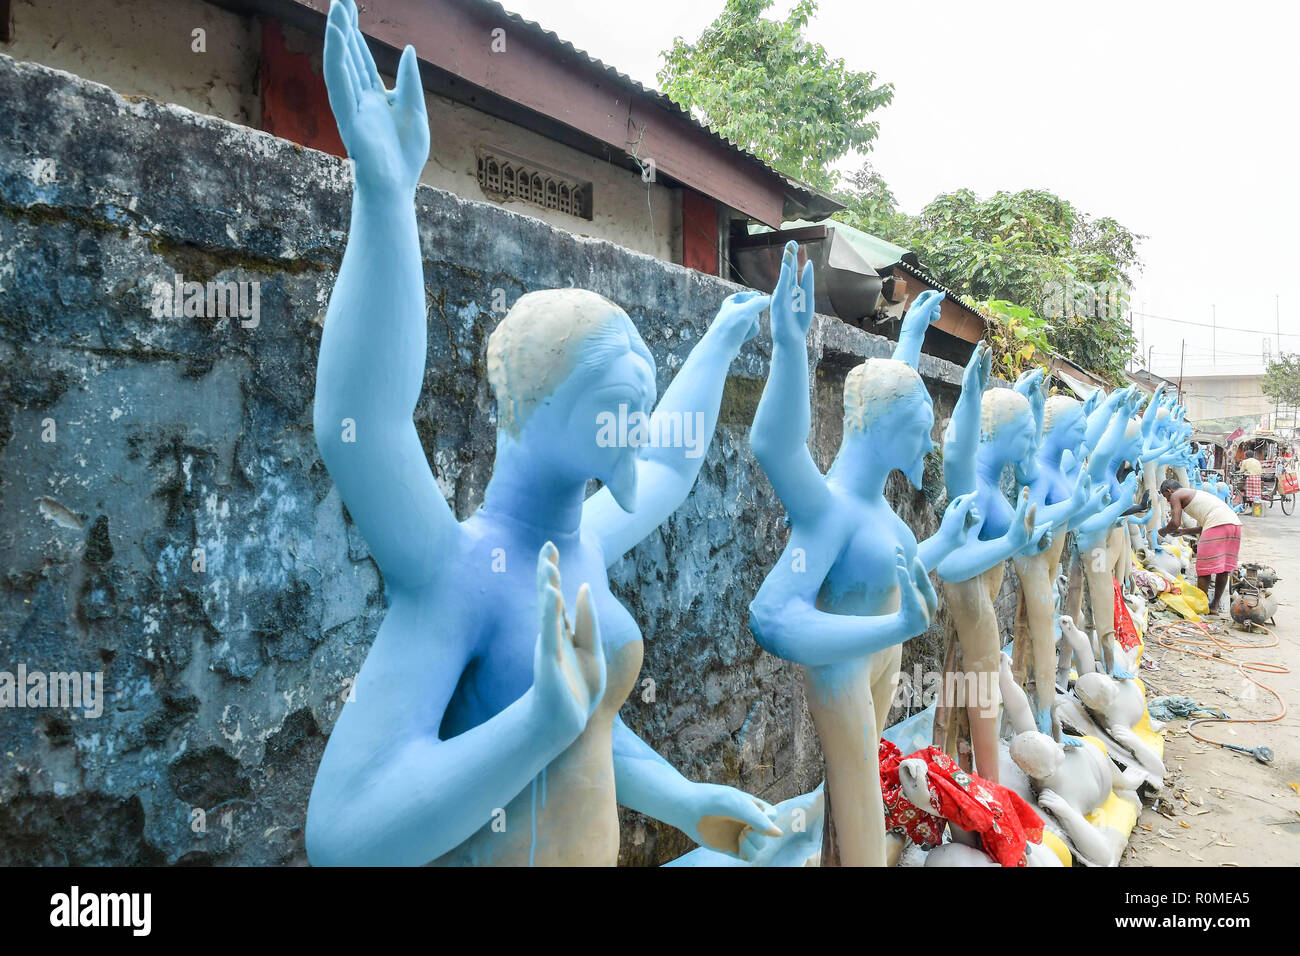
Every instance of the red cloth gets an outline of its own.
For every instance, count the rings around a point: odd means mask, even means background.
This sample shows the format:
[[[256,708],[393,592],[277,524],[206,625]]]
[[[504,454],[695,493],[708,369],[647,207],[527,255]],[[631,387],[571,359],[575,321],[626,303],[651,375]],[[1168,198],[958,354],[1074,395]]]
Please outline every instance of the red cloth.
[[[898,768],[904,758],[899,748],[882,737],[878,754],[885,814],[886,830],[906,835],[910,840],[926,850],[941,845],[946,821],[939,817],[919,809],[902,794]]]
[[[1126,649],[1131,649],[1140,645],[1140,639],[1138,635],[1126,603],[1123,599],[1121,587],[1117,579],[1113,578],[1114,588],[1114,613],[1115,639]]]
[[[883,792],[886,796],[886,826],[901,826],[911,838],[913,829],[919,831],[925,839],[913,841],[934,846],[941,842],[942,821],[949,821],[961,829],[978,833],[984,850],[999,864],[1006,867],[1025,866],[1026,844],[1042,842],[1043,826],[1041,818],[1020,796],[1007,788],[962,770],[948,754],[933,745],[904,758],[894,745],[882,739],[879,754]],[[927,766],[927,784],[933,814],[921,812],[910,819],[903,808],[912,806],[902,794],[898,768],[903,759],[921,759]],[[891,824],[891,793],[894,812]]]
[[[1259,501],[1262,497],[1262,476],[1258,475],[1247,475],[1245,482],[1245,495],[1247,500],[1251,502]]]

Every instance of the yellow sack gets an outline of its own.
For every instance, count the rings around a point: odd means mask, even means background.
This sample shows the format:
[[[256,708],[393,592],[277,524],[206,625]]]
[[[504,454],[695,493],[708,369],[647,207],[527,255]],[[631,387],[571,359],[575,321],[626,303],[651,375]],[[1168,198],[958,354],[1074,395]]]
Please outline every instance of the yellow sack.
[[[1045,830],[1043,834],[1042,845],[1052,851],[1060,860],[1064,867],[1072,867],[1072,856],[1069,849],[1063,841],[1052,833]]]
[[[1207,594],[1196,586],[1189,583],[1181,577],[1177,580],[1181,590],[1180,594],[1174,594],[1168,591],[1164,592],[1159,595],[1161,602],[1187,620],[1200,622],[1200,615],[1208,611],[1209,603]]]
[[[1107,826],[1119,831],[1127,841],[1136,823],[1139,815],[1136,807],[1129,801],[1119,797],[1112,791],[1106,802],[1084,818],[1095,826]],[[1103,742],[1093,736],[1084,736],[1082,739],[1088,744],[1095,747],[1104,754],[1108,751]]]

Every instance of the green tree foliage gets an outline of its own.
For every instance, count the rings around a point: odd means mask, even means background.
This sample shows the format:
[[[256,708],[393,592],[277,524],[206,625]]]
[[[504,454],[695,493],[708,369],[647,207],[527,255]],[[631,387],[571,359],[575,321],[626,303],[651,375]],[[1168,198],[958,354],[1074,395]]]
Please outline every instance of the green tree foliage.
[[[712,128],[789,175],[823,189],[833,189],[837,177],[829,166],[851,150],[868,150],[878,134],[878,124],[866,117],[892,100],[892,84],[877,84],[875,74],[847,70],[842,59],[830,58],[822,46],[805,40],[804,31],[817,6],[816,0],[799,0],[783,22],[762,17],[775,0],[727,0],[725,8],[693,44],[676,37],[657,76],[664,91],[684,108],[697,112]]]
[[[1093,218],[1046,189],[1000,192],[985,200],[967,188],[939,195],[914,218],[898,212],[890,189],[868,165],[849,179],[842,195],[849,207],[836,218],[917,251],[927,268],[945,285],[986,305],[985,312],[1001,323],[1012,314],[1008,307],[1028,311],[1014,330],[1002,329],[1004,335],[1037,338],[1084,368],[1117,380],[1136,344],[1127,317],[1129,283],[1140,264],[1136,249],[1142,237],[1110,218]]]
[[[879,83],[874,73],[852,71],[803,36],[817,5],[815,0],[798,0],[784,21],[765,18],[775,0],[728,0],[723,10],[693,44],[676,38],[657,77],[666,93],[721,133],[785,173],[825,190],[836,190],[848,207],[835,218],[916,251],[928,269],[944,284],[978,304],[994,324],[1004,373],[1011,374],[1050,347],[1090,370],[1117,381],[1135,346],[1127,318],[1127,287],[1138,265],[1137,246],[1141,238],[1111,218],[1093,218],[1047,190],[1002,191],[985,200],[966,188],[938,196],[915,217],[901,213],[886,182],[868,163],[842,181],[830,167],[850,152],[867,153],[878,135],[878,124],[868,117],[893,99],[893,84]]]
[[[1277,360],[1270,362],[1261,383],[1261,388],[1264,394],[1278,404],[1288,406],[1300,406],[1300,353],[1281,353]]]

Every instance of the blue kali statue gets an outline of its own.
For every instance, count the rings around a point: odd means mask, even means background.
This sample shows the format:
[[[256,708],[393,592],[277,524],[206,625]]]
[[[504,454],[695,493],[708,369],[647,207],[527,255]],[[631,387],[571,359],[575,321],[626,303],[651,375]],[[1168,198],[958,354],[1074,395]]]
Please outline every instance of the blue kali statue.
[[[617,717],[642,664],[638,624],[610,592],[606,569],[662,523],[687,497],[704,457],[688,449],[605,440],[601,426],[622,410],[640,412],[650,433],[686,416],[714,431],[727,369],[743,344],[756,334],[769,297],[751,291],[730,296],[657,405],[654,361],[624,310],[597,294],[571,288],[522,296],[489,338],[487,372],[499,406],[496,461],[481,509],[458,524],[437,486],[412,420],[426,357],[426,305],[413,193],[430,145],[424,95],[412,47],[402,53],[395,90],[385,90],[357,24],[354,3],[335,1],[329,12],[323,64],[330,102],[356,173],[351,233],[326,318],[318,365],[314,423],[320,454],[383,574],[390,608],[328,742],[311,794],[306,823],[307,854],[315,864],[607,864],[618,860],[618,803],[670,824],[709,848],[739,856],[768,854],[761,841],[780,837],[773,807],[732,787],[688,781]],[[604,482],[603,490],[583,500],[590,478]]]
[[[753,451],[789,514],[791,533],[787,546],[751,604],[751,629],[761,646],[774,655],[801,664],[806,696],[825,756],[827,773],[826,864],[885,865],[886,855],[883,808],[878,761],[879,736],[899,678],[902,642],[926,631],[938,603],[927,572],[965,542],[969,524],[980,520],[971,496],[954,497],[936,534],[920,544],[884,498],[885,480],[897,469],[920,489],[925,457],[932,448],[933,404],[915,367],[928,323],[938,314],[941,296],[929,292],[911,306],[893,359],[872,359],[850,371],[844,386],[843,442],[827,474],[822,474],[806,446],[811,421],[806,339],[815,302],[811,262],[797,282],[796,245],[785,248],[779,281],[771,302],[773,347],[771,370],[750,432]]]

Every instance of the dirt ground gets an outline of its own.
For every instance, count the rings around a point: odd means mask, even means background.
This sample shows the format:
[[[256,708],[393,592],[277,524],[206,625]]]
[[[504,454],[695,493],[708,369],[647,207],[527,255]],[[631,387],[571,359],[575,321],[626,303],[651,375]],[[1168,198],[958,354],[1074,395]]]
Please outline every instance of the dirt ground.
[[[1255,675],[1264,683],[1279,691],[1290,713],[1280,722],[1261,724],[1201,724],[1195,729],[1202,737],[1248,747],[1268,745],[1276,753],[1272,764],[1260,764],[1252,756],[1198,742],[1186,734],[1187,719],[1170,721],[1165,737],[1166,786],[1156,807],[1144,809],[1120,866],[1235,866],[1300,865],[1300,745],[1300,513],[1288,517],[1266,504],[1261,518],[1243,516],[1242,561],[1269,564],[1278,572],[1277,647],[1232,652],[1234,658],[1280,664],[1291,669],[1289,675]],[[1203,705],[1223,709],[1230,717],[1268,717],[1279,712],[1276,698],[1246,682],[1237,668],[1160,647],[1149,640],[1144,655],[1155,666],[1140,669],[1150,698],[1173,694],[1189,695]],[[1249,635],[1234,628],[1229,639],[1235,643],[1268,642],[1268,636],[1259,632]]]

